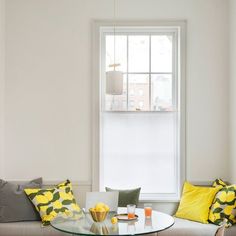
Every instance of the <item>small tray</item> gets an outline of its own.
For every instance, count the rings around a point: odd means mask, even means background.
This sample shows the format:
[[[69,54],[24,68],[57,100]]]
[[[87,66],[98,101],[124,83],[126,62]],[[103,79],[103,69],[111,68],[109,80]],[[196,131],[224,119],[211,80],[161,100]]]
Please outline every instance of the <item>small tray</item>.
[[[138,219],[138,215],[135,214],[134,218],[130,218],[129,220],[128,215],[129,214],[118,214],[113,216],[115,217],[120,221],[133,221]]]

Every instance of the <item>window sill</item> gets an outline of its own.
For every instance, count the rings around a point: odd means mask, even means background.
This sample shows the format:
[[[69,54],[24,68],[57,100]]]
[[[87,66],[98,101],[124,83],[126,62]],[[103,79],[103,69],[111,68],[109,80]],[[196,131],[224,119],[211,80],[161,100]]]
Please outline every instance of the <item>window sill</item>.
[[[150,203],[148,202],[153,203],[177,203],[181,200],[179,199],[144,199],[142,198],[138,201],[141,203]]]
[[[153,194],[149,193],[141,193],[140,196],[140,202],[160,202],[164,203],[179,202],[180,200],[180,194],[176,193],[169,194],[161,193],[163,194],[158,193],[160,194],[154,193]]]

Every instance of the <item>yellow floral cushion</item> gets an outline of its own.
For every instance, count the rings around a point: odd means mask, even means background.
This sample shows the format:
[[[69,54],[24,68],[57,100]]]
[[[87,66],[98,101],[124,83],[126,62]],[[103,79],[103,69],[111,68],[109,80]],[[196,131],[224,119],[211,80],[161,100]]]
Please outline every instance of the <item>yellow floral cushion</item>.
[[[75,214],[75,212],[79,214],[81,213],[80,208],[77,204],[73,194],[71,182],[68,180],[58,185],[54,188],[46,189],[24,189],[25,192],[28,197],[32,202],[34,205],[36,209],[40,214],[42,221],[43,225],[49,225],[50,221],[54,219],[56,216],[60,214],[67,215]]]
[[[223,224],[223,223],[226,218],[227,222],[227,226],[232,226],[236,221],[235,217],[236,215],[236,185],[228,185],[223,181],[221,179],[217,179],[213,184],[213,186],[221,186],[221,190],[217,193],[215,197],[212,205],[210,209],[209,220],[211,222],[217,225],[219,225]]]
[[[178,209],[175,216],[179,218],[181,218],[199,222],[204,223],[208,223],[209,210],[212,203],[216,194],[219,190],[216,186],[216,188],[212,187],[205,187],[195,186],[187,182],[185,182],[183,189],[182,195]]]

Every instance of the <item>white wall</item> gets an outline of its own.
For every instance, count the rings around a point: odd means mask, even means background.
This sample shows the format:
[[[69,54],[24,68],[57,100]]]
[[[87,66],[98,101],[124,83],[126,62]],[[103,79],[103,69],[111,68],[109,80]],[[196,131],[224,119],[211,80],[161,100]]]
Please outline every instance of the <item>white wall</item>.
[[[229,14],[230,20],[229,24],[230,28],[230,38],[229,36],[230,44],[230,118],[230,165],[231,181],[235,183],[236,181],[236,128],[236,77],[236,65],[235,67],[236,59],[236,44],[235,46],[236,38],[236,1],[234,0],[230,0],[229,9],[230,9]]]
[[[4,97],[5,77],[5,0],[0,0],[0,178],[3,177],[4,177],[4,146]]]
[[[5,101],[5,154],[4,162],[5,178],[10,179],[26,179],[41,175],[47,180],[53,180],[67,178],[74,180],[91,182],[91,62],[91,19],[104,19],[113,17],[113,0],[8,0],[6,4],[6,78]],[[229,147],[228,132],[228,41],[227,33],[228,13],[227,0],[118,0],[117,14],[119,19],[143,20],[147,19],[186,19],[188,23],[187,38],[187,179],[191,181],[210,181],[217,177],[228,178],[228,151]]]

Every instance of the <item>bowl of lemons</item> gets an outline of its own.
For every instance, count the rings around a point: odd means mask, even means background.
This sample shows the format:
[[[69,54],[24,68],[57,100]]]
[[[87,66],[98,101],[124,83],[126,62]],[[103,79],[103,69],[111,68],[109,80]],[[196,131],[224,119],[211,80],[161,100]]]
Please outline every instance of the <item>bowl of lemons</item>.
[[[107,215],[108,214],[110,209],[109,208],[106,204],[100,202],[95,205],[95,207],[89,209],[89,211],[92,217],[95,222],[101,222],[105,220]]]

